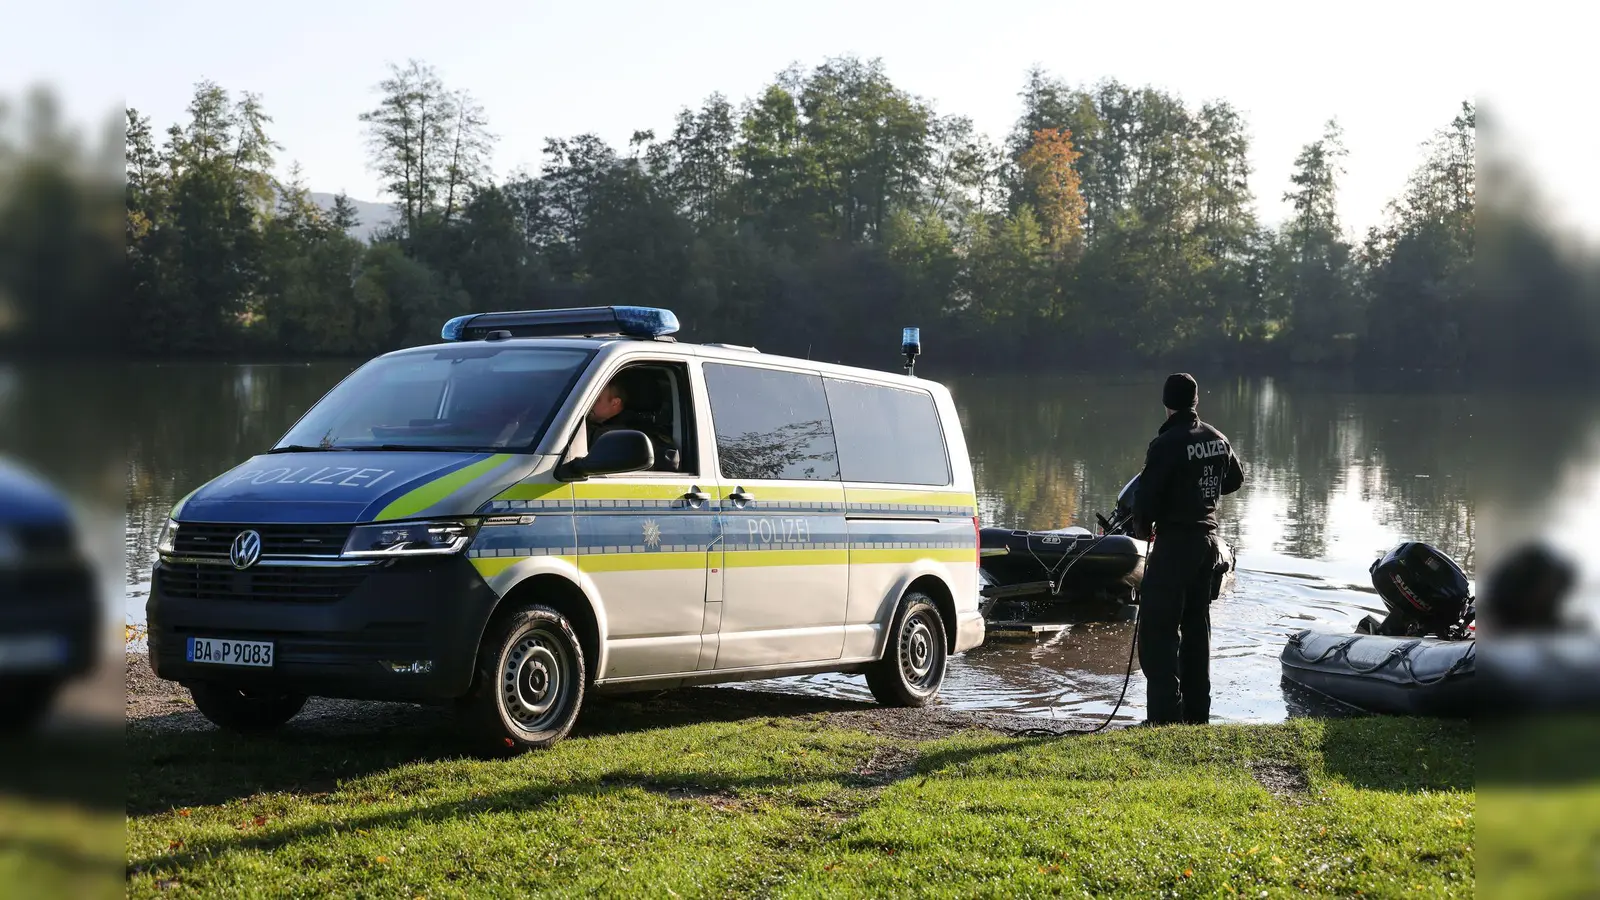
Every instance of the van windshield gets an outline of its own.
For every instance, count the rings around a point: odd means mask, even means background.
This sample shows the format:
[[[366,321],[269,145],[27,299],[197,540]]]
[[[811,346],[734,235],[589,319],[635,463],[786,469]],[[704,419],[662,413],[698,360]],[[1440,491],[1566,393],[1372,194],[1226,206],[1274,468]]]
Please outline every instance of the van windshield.
[[[275,453],[303,449],[503,451],[532,449],[591,357],[593,351],[567,348],[496,346],[477,343],[379,358],[359,368],[318,402],[274,447]]]

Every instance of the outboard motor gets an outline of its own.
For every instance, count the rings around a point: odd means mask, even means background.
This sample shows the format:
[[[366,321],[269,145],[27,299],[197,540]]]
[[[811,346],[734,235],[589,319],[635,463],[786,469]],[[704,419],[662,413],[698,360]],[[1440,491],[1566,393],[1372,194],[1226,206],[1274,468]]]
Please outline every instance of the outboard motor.
[[[1366,633],[1400,636],[1436,635],[1440,637],[1454,637],[1471,618],[1472,597],[1468,580],[1458,565],[1442,552],[1426,543],[1402,542],[1372,564],[1369,570],[1373,584],[1388,610],[1388,616],[1380,623],[1367,616],[1357,630]]]
[[[1124,487],[1117,497],[1111,520],[1107,520],[1104,516],[1096,513],[1103,532],[1109,534],[1124,534],[1142,540],[1147,540],[1150,536],[1137,527],[1134,511],[1134,500],[1140,475],[1135,475]]]

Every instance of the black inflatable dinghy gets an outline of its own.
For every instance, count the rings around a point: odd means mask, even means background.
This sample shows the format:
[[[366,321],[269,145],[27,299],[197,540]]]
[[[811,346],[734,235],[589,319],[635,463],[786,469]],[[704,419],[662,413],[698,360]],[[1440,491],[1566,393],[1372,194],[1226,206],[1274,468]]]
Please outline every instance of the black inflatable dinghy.
[[[1033,607],[1058,604],[1109,603],[1119,606],[1136,603],[1149,547],[1144,534],[1136,533],[1132,502],[1139,479],[1136,475],[1119,493],[1111,519],[1097,514],[1099,533],[1077,526],[1041,531],[992,527],[980,528],[980,566],[984,577],[981,595],[989,602],[984,609],[996,609],[995,601],[1014,600]],[[1217,591],[1234,568],[1232,549],[1219,540],[1223,557],[1219,564]]]
[[[1429,638],[1403,638],[1380,635],[1345,635],[1302,630],[1291,636],[1281,656],[1284,677],[1295,684],[1345,704],[1376,713],[1454,717],[1471,715],[1470,693],[1476,669],[1476,641]]]
[[[1347,705],[1375,713],[1459,717],[1471,715],[1477,661],[1471,598],[1467,579],[1453,560],[1428,545],[1405,541],[1371,566],[1372,581],[1390,614],[1381,622],[1368,617],[1359,624],[1355,635],[1300,630],[1290,636],[1280,658],[1285,680]]]
[[[980,529],[980,565],[995,583],[1020,589],[1017,595],[1057,593],[1072,596],[1098,596],[1130,602],[1143,577],[1146,551],[1144,542],[1119,534],[1096,535],[1079,526],[1047,531],[1028,531],[988,527]]]

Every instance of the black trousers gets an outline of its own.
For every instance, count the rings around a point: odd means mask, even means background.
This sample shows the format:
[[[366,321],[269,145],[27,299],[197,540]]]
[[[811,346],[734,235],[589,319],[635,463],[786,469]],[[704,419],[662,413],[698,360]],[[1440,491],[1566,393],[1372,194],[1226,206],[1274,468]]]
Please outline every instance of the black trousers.
[[[1209,649],[1209,609],[1221,582],[1215,577],[1220,550],[1213,535],[1204,531],[1162,531],[1155,541],[1149,557],[1141,589],[1138,635],[1140,665],[1147,681],[1148,720],[1153,724],[1177,723],[1206,724],[1210,717]]]

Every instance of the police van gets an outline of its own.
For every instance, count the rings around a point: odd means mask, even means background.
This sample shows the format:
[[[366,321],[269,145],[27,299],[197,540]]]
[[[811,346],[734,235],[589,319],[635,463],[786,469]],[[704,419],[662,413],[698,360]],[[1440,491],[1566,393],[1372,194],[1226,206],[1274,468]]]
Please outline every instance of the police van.
[[[589,692],[668,687],[827,672],[861,673],[882,704],[920,707],[936,697],[950,656],[980,645],[985,629],[978,608],[978,524],[971,466],[955,407],[945,387],[911,376],[765,355],[753,348],[676,342],[677,318],[670,311],[634,306],[476,314],[448,321],[439,344],[391,352],[362,365],[315,404],[274,447],[200,487],[175,506],[161,536],[148,607],[151,664],[158,676],[186,685],[200,711],[218,726],[251,733],[277,727],[299,712],[308,696],[454,703],[488,745],[546,747],[569,733]]]

